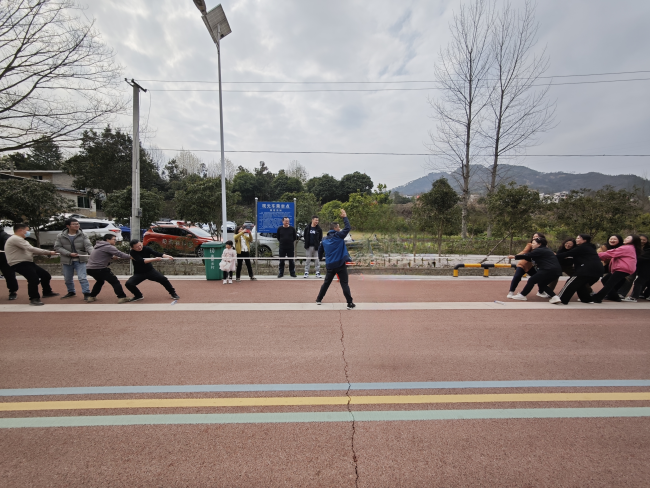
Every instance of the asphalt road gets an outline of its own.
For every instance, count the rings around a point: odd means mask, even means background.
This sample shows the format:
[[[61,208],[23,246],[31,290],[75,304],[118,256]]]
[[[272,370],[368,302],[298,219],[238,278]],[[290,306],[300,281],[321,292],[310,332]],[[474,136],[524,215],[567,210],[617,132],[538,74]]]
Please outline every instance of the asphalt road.
[[[320,282],[301,278],[228,284],[183,279],[174,282],[184,308],[175,310],[163,288],[155,283],[142,284],[145,301],[117,306],[111,288],[105,288],[95,304],[49,298],[45,307],[27,307],[23,291],[16,304],[0,300],[0,478],[5,486],[633,486],[648,486],[650,467],[650,310],[646,303],[596,307],[573,302],[568,307],[544,306],[545,300],[535,297],[516,307],[470,309],[462,303],[505,301],[506,281],[410,281],[353,277],[350,282],[359,310],[347,311],[311,306],[299,311],[292,304],[313,302]],[[193,310],[191,304],[241,304],[241,310]],[[325,302],[344,303],[339,286],[334,282]],[[424,302],[437,302],[444,308],[432,310],[413,308]],[[246,310],[263,302],[275,310]],[[384,303],[397,304],[395,310],[376,310]]]

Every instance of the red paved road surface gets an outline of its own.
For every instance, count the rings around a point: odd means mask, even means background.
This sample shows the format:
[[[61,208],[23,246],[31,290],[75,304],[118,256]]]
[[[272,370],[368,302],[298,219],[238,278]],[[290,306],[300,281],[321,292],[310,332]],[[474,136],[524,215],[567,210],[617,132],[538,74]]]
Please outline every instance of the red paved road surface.
[[[343,383],[356,382],[578,379],[650,379],[650,322],[646,310],[581,310],[576,306],[545,317],[538,312],[443,310],[439,311],[247,312],[243,303],[241,312],[137,312],[137,302],[130,312],[89,313],[3,313],[0,317],[0,389],[77,386],[308,383]],[[352,448],[352,424],[348,422],[296,424],[32,428],[0,429],[0,478],[6,486],[289,486],[585,486],[647,486],[650,473],[650,418],[356,422],[354,428],[357,480]],[[501,298],[508,282],[443,281],[395,282],[359,280],[352,283],[356,301],[487,301]],[[293,302],[311,299],[319,283],[244,282],[231,287],[213,283],[178,281],[174,284],[186,302],[231,301]],[[157,394],[0,397],[3,402],[94,399],[298,396],[342,396],[339,392]],[[354,407],[358,410],[383,410],[650,406],[650,402],[537,403],[501,404],[370,405]],[[0,412],[0,417],[152,414],[162,409]],[[219,413],[244,412],[345,411],[345,406],[305,406],[301,407],[243,407],[218,409]],[[366,391],[370,395],[514,393],[497,389],[474,390]],[[169,301],[160,285],[143,285],[148,302]],[[568,389],[523,389],[515,392],[616,391],[611,388]],[[163,413],[215,413],[215,408],[170,408]],[[334,283],[329,299],[342,302],[340,288]],[[110,288],[100,296],[113,300]],[[623,391],[649,391],[639,387]]]

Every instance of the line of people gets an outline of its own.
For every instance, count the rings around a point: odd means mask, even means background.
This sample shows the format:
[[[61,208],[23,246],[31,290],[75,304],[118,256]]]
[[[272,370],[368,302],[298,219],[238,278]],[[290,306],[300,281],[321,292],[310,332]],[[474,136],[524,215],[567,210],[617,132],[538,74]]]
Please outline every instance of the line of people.
[[[170,282],[163,274],[153,268],[152,263],[164,259],[173,260],[172,256],[159,253],[135,239],[130,241],[130,250],[129,255],[120,251],[116,248],[117,238],[115,234],[107,234],[93,247],[87,235],[83,233],[77,220],[72,218],[65,221],[66,228],[57,237],[52,252],[32,246],[27,240],[30,235],[29,224],[19,223],[14,225],[14,235],[9,235],[3,231],[0,235],[0,248],[5,253],[0,253],[0,270],[5,278],[9,293],[9,300],[17,300],[18,284],[15,273],[22,275],[27,281],[30,305],[38,306],[45,305],[40,299],[60,296],[51,289],[51,276],[48,271],[34,263],[34,255],[60,256],[63,274],[67,292],[61,299],[69,299],[77,296],[73,279],[75,272],[83,293],[83,299],[88,303],[95,302],[104,284],[108,283],[112,286],[119,303],[138,301],[144,298],[137,285],[146,280],[160,283],[169,293],[173,300],[180,299]],[[110,267],[112,260],[132,260],[134,273],[126,282],[125,286],[134,296],[128,298],[118,278],[114,275]],[[91,291],[87,278],[88,274],[96,280]],[[43,290],[42,298],[39,292],[39,284]]]
[[[637,300],[650,298],[650,245],[647,235],[611,236],[606,243],[598,249],[591,243],[592,237],[587,234],[580,234],[574,239],[565,239],[556,253],[549,249],[545,235],[537,231],[521,253],[507,257],[518,261],[507,298],[518,300],[527,300],[527,296],[537,284],[538,290],[537,296],[550,299],[550,303],[567,305],[575,293],[582,303],[600,303],[604,300],[636,302]],[[554,290],[562,273],[570,276],[557,295]],[[524,274],[529,274],[529,279],[520,293],[515,292]],[[593,293],[592,286],[599,281],[603,282],[602,287],[597,293]],[[631,288],[632,294],[626,297]]]

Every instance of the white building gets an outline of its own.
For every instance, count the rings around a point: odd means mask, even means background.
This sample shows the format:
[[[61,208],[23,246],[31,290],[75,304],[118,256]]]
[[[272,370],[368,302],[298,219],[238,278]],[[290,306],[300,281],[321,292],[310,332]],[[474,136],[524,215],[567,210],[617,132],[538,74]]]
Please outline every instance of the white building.
[[[73,188],[73,177],[61,170],[14,170],[13,175],[24,178],[30,178],[42,181],[48,181],[55,185],[58,193],[73,202],[74,208],[73,212],[91,217],[104,217],[103,211],[97,209],[95,200],[88,198],[87,194],[83,191]],[[0,170],[0,174],[11,175],[11,170]]]

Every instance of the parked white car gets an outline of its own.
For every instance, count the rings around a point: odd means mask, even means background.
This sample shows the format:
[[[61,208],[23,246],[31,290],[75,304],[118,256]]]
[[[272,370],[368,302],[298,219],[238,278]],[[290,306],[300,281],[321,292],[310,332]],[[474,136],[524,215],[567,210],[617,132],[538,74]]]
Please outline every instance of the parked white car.
[[[260,233],[257,237],[259,245],[259,249],[260,255],[273,256],[279,256],[279,244],[275,233]],[[304,240],[302,236],[302,230],[298,230],[298,235],[299,239],[296,245],[296,257],[306,257],[306,251],[304,247]],[[348,233],[345,239],[346,244],[349,245],[354,241]],[[251,231],[253,239],[255,242],[256,228],[253,226]],[[243,226],[247,227],[246,222]],[[327,233],[324,229],[323,234]]]
[[[121,242],[123,239],[120,229],[110,221],[101,219],[77,218],[80,224],[81,229],[89,238],[93,236],[99,238],[110,232],[115,233],[117,237],[117,241]],[[43,226],[39,230],[40,247],[53,247],[57,237],[60,232],[66,228],[62,220],[57,220]],[[28,239],[32,245],[36,246],[36,239],[34,233]]]

